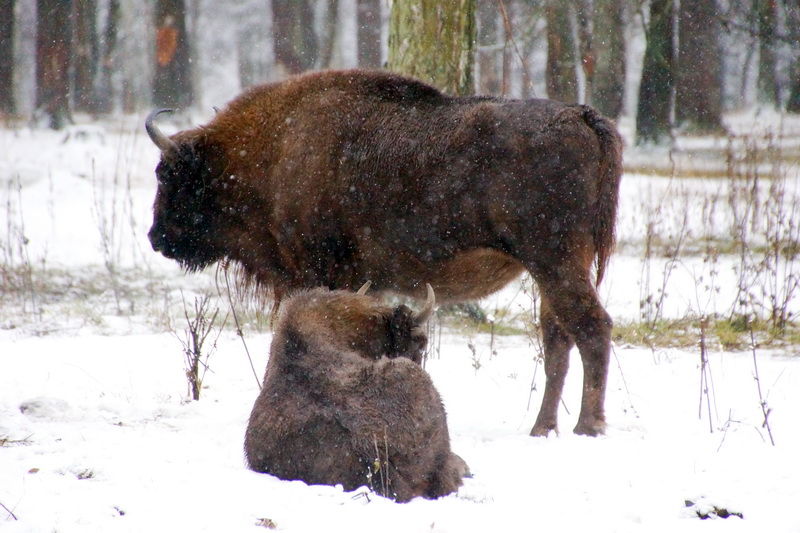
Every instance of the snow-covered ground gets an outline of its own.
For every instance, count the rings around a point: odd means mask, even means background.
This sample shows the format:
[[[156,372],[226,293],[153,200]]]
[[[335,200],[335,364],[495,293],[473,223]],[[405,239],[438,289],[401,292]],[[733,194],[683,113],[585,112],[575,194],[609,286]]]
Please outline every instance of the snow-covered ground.
[[[181,331],[182,296],[190,304],[194,294],[217,291],[213,272],[184,276],[173,263],[152,252],[147,241],[157,153],[140,128],[143,117],[127,117],[115,123],[77,127],[67,132],[0,130],[0,265],[4,286],[0,308],[0,531],[25,531],[255,531],[267,525],[283,531],[576,531],[800,531],[800,358],[797,347],[757,351],[757,371],[752,352],[732,353],[710,346],[710,396],[701,396],[700,350],[650,349],[615,346],[606,403],[609,427],[605,437],[589,438],[572,435],[580,402],[581,364],[575,351],[560,414],[561,433],[542,440],[529,437],[543,389],[544,375],[528,339],[523,335],[495,337],[493,358],[488,335],[444,330],[439,358],[428,360],[427,367],[445,401],[454,450],[468,462],[474,475],[456,495],[399,505],[361,490],[349,494],[335,487],[310,486],[248,471],[243,462],[242,443],[246,421],[258,390],[242,341],[229,327],[219,338],[200,402],[188,402],[181,344],[170,329]],[[669,233],[685,208],[694,238],[720,229],[704,227],[703,204],[721,189],[719,179],[674,180],[631,174],[623,180],[620,209],[620,250],[600,290],[613,317],[624,320],[639,317],[643,283],[642,230],[653,205],[665,205],[660,232]],[[663,313],[674,317],[728,310],[736,283],[731,263],[720,258],[713,286],[708,289],[709,263],[701,255],[683,258],[671,273]],[[270,339],[269,328],[248,324],[244,336],[259,376],[265,367]],[[530,305],[526,295],[513,285],[483,304],[487,308]],[[664,256],[652,264],[653,287],[663,281]],[[758,384],[767,406],[774,447],[764,423]],[[716,509],[742,515],[724,519],[712,513]],[[646,161],[646,150],[631,155]]]

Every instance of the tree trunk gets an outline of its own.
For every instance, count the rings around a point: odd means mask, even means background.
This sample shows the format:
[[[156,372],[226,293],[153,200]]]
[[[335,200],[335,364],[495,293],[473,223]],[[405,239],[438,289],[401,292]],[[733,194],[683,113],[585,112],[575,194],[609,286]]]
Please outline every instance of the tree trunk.
[[[11,115],[15,113],[13,82],[14,52],[14,0],[0,0],[0,49],[2,52],[0,54],[0,115]]]
[[[358,0],[357,5],[358,43],[358,63],[359,67],[372,69],[381,67],[381,31],[380,0]]]
[[[312,5],[306,0],[272,0],[273,18],[273,33],[276,62],[282,65],[288,74],[297,74],[313,68],[317,60],[319,52],[316,35],[314,31],[314,19]]]
[[[796,0],[786,0],[784,6],[787,18],[787,27],[789,28],[793,54],[793,59],[790,67],[789,76],[789,96],[786,109],[792,113],[800,113],[800,3]]]
[[[102,45],[102,58],[98,67],[99,72],[96,95],[96,108],[98,113],[109,113],[113,111],[114,105],[113,91],[111,80],[111,76],[118,58],[118,30],[120,14],[120,0],[110,0],[107,17],[104,23]]]
[[[637,143],[652,142],[660,142],[670,134],[671,122],[671,103],[674,86],[673,13],[672,0],[652,0],[650,8],[650,20],[647,32],[647,46],[645,51],[644,62],[638,101],[636,135]]]
[[[755,0],[752,7],[753,14],[757,21],[758,33],[759,51],[758,88],[760,99],[772,105],[778,105],[780,101],[776,76],[777,72],[775,48],[777,44],[776,34],[777,28],[777,0]]]
[[[622,110],[624,95],[625,73],[625,2],[618,0],[595,0],[594,13],[594,34],[593,41],[596,60],[591,97],[587,100],[603,114],[609,117],[618,118]]]
[[[582,96],[579,83],[577,97],[578,101],[591,102],[593,91],[597,57],[597,43],[595,43],[594,34],[596,22],[593,10],[595,0],[572,0],[575,11],[577,27],[578,51],[578,60],[584,83]]]
[[[499,46],[506,38],[506,29],[500,23],[500,11],[498,2],[487,2],[483,1],[478,3],[477,9],[478,37],[479,48],[476,52],[478,57],[478,67],[477,80],[478,92],[482,94],[504,94],[504,89],[502,73],[502,66],[504,50],[500,50]]]
[[[74,93],[75,109],[96,114],[98,110],[98,103],[95,98],[94,84],[98,68],[99,55],[96,22],[97,5],[96,0],[74,0],[74,38],[73,42],[74,50]]]
[[[790,93],[786,108],[789,113],[800,113],[800,60],[795,59],[790,75]]]
[[[716,16],[716,3],[712,1],[690,1],[682,0],[680,4],[680,47],[677,70],[676,117],[679,123],[685,123],[691,130],[706,133],[722,132],[722,65],[719,41],[719,28]]]
[[[37,0],[37,10],[36,83],[36,110],[52,129],[60,129],[72,121],[69,103],[69,70],[71,58],[70,50],[71,44],[71,24],[72,2],[68,0]]]
[[[237,39],[239,62],[239,75],[241,86],[245,88],[273,79],[274,71],[274,45],[272,37],[274,27],[271,3],[262,0],[250,11],[240,13],[237,19],[238,25]]]
[[[186,28],[186,10],[183,0],[157,0],[155,13],[156,35],[156,64],[153,88],[153,103],[158,107],[186,108],[192,104],[193,98],[192,76],[190,58],[190,48]]]
[[[418,78],[452,95],[466,95],[474,93],[474,62],[476,35],[476,0],[452,0],[448,2],[433,0],[396,0],[392,3],[389,33],[389,69]]]
[[[547,40],[546,85],[549,98],[565,102],[577,102],[579,97],[578,92],[578,84],[576,68],[577,64],[577,49],[573,33],[573,20],[574,14],[571,3],[560,0],[547,0],[546,6]]]

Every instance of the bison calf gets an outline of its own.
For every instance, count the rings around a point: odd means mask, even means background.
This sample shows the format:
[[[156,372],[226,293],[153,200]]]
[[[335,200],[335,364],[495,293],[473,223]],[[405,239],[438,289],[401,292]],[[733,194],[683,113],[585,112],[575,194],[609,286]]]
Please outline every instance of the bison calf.
[[[249,468],[288,480],[302,480],[310,484],[340,484],[348,491],[367,485],[382,495],[404,502],[418,496],[436,498],[453,492],[460,486],[467,467],[461,458],[451,452],[445,412],[440,397],[427,373],[415,361],[420,361],[427,339],[421,328],[433,310],[433,291],[428,285],[429,297],[422,311],[415,314],[407,306],[389,307],[360,292],[317,290],[304,291],[285,301],[278,319],[262,390],[254,405],[247,428],[244,447]]]

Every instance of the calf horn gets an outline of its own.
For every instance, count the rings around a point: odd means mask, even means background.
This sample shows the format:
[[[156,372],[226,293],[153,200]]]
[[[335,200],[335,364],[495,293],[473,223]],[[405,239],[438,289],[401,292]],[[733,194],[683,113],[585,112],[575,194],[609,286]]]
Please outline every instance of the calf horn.
[[[177,144],[160,131],[160,129],[155,125],[154,120],[159,114],[174,111],[171,109],[161,109],[159,110],[155,110],[149,113],[145,120],[145,127],[148,134],[153,143],[159,148],[162,153],[176,148]]]
[[[414,316],[414,321],[415,325],[420,326],[427,322],[434,310],[435,302],[435,297],[434,292],[430,284],[426,283],[427,293],[427,298],[422,308]]]
[[[370,287],[372,283],[369,279],[367,282],[365,282],[357,292],[358,295],[365,295],[365,294]]]

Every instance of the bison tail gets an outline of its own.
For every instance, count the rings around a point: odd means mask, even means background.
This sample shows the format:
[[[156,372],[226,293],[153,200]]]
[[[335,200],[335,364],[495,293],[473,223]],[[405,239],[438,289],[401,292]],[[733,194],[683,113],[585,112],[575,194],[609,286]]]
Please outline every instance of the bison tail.
[[[583,106],[583,119],[597,136],[600,146],[601,159],[598,180],[598,201],[592,228],[593,240],[596,257],[596,286],[601,283],[610,257],[614,249],[616,240],[615,229],[619,190],[619,186],[622,174],[622,154],[623,142],[613,123],[589,106]]]

